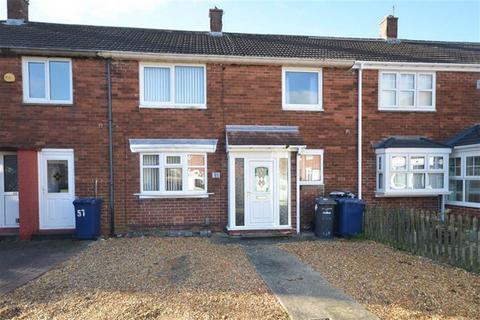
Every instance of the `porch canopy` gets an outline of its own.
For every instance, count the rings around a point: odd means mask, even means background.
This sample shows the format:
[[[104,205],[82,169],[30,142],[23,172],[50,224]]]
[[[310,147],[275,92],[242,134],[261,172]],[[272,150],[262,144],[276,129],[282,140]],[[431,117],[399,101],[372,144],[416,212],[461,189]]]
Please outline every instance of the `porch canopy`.
[[[305,144],[303,139],[300,134],[297,126],[266,126],[244,125],[226,125],[226,135],[227,151],[238,149],[296,149],[305,148]]]

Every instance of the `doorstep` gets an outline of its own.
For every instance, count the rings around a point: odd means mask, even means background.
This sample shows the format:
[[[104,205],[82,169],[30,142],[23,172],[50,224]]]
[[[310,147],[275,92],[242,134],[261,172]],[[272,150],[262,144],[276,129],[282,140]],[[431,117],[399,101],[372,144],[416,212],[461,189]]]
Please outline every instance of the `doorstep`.
[[[273,230],[226,230],[226,232],[229,237],[240,238],[267,238],[286,237],[294,236],[295,232],[293,229],[275,229]]]
[[[37,232],[32,234],[31,239],[32,240],[69,240],[74,238],[74,230],[72,229],[63,229],[59,230],[41,230]]]

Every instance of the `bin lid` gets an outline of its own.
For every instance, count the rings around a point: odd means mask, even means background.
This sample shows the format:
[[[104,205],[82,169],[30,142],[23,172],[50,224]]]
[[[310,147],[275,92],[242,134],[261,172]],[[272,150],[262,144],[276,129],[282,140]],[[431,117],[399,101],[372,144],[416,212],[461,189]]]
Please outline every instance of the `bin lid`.
[[[96,198],[90,197],[92,198],[78,198],[73,201],[74,206],[75,205],[78,204],[89,204],[91,205],[100,204],[104,201],[100,198]]]
[[[357,204],[365,205],[365,201],[361,200],[363,199],[353,198],[336,198],[335,201],[339,203]]]
[[[336,202],[333,200],[329,198],[321,197],[315,199],[315,203],[319,205],[336,205]]]

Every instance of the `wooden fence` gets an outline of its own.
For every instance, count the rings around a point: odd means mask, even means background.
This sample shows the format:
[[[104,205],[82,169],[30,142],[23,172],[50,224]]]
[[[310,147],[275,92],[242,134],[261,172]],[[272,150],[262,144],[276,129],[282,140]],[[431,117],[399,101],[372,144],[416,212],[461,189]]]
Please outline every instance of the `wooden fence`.
[[[382,208],[374,206],[367,206],[364,219],[364,234],[366,238],[403,250],[466,269],[480,274],[480,236],[479,221],[478,217],[464,216],[447,212],[443,215],[436,212],[393,208]]]

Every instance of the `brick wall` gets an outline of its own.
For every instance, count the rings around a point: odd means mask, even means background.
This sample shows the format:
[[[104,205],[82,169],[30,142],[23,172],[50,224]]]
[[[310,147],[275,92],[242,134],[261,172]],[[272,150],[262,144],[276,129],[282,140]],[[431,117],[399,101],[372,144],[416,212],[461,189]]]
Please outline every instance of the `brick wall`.
[[[159,227],[167,229],[202,228],[221,230],[227,225],[227,156],[225,148],[225,125],[298,125],[307,147],[324,149],[324,189],[301,187],[302,228],[308,226],[312,218],[313,200],[319,194],[327,194],[333,190],[346,189],[356,192],[357,182],[357,150],[356,145],[357,129],[357,76],[355,71],[324,67],[323,96],[324,112],[283,111],[281,104],[281,66],[252,66],[229,64],[207,64],[207,110],[139,109],[138,61],[114,61],[112,71],[113,81],[114,157],[116,228],[120,232],[130,229]],[[76,191],[78,196],[89,196],[93,194],[94,179],[99,179],[99,196],[105,199],[102,218],[103,231],[108,232],[108,149],[105,62],[98,59],[73,59],[74,89],[74,105],[68,106],[22,105],[21,58],[12,56],[1,56],[0,71],[14,73],[17,79],[15,83],[0,82],[0,100],[3,106],[0,121],[0,147],[16,147],[21,149],[70,148],[75,149]],[[425,135],[433,139],[442,140],[477,122],[480,117],[480,91],[475,89],[475,81],[480,75],[472,73],[437,72],[437,113],[379,112],[377,104],[378,71],[364,71],[364,178],[363,182],[364,198],[370,203],[429,208],[438,208],[437,198],[376,198],[374,194],[375,182],[375,159],[372,144],[389,135]],[[218,139],[217,153],[208,154],[208,191],[213,194],[205,199],[139,199],[135,194],[139,192],[139,155],[130,152],[128,141],[131,138],[199,138]],[[295,180],[292,174],[292,216],[295,210]],[[221,173],[221,179],[211,179],[213,171]]]

